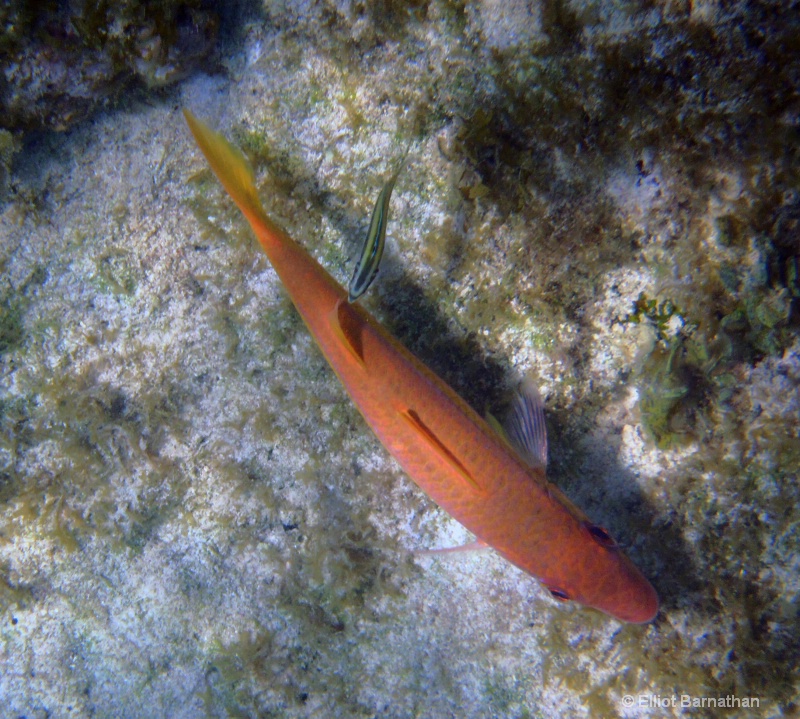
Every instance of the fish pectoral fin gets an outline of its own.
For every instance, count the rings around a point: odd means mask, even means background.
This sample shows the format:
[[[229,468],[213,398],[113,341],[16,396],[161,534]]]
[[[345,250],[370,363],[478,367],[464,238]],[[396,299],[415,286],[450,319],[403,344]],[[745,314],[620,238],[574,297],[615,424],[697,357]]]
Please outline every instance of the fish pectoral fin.
[[[482,494],[486,493],[484,489],[461,462],[423,421],[414,409],[408,409],[400,412],[401,417],[415,430],[417,434],[437,456],[451,466],[465,483],[470,488]]]
[[[348,350],[355,361],[362,369],[366,369],[361,338],[359,318],[355,315],[355,311],[344,299],[340,299],[330,313],[331,324],[342,345]]]
[[[547,438],[544,414],[544,404],[536,387],[531,380],[524,380],[513,402],[506,421],[505,434],[507,439],[525,461],[532,467],[544,469],[547,464]]]

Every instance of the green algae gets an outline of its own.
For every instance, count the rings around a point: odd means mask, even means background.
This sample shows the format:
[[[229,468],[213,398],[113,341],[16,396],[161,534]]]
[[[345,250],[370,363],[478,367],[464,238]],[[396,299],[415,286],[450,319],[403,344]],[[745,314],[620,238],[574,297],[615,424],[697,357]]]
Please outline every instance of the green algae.
[[[13,299],[9,296],[5,296],[0,302],[0,354],[4,353],[15,348],[21,344],[24,335],[23,331],[22,316],[22,302],[18,299]]]
[[[105,254],[96,260],[97,272],[94,277],[96,287],[100,292],[129,297],[134,294],[138,283],[137,273],[133,259],[126,251],[113,251]]]
[[[14,156],[21,150],[21,143],[16,139],[12,133],[4,129],[0,129],[0,201],[4,200],[8,191],[11,178],[11,169]],[[0,47],[3,43],[0,39]]]
[[[725,214],[716,224],[716,240],[724,250],[724,261],[710,261],[705,250],[695,244],[686,251],[687,265],[694,267],[695,285],[707,290],[700,294],[680,289],[680,301],[668,296],[660,300],[642,293],[622,322],[651,325],[655,331],[655,345],[636,370],[641,388],[641,410],[643,419],[661,448],[704,438],[726,413],[726,406],[734,395],[737,382],[735,368],[738,362],[757,362],[767,356],[781,356],[797,337],[797,322],[791,272],[778,272],[792,256],[779,253],[773,241],[756,234],[744,215],[735,219]]]
[[[180,482],[173,481],[170,493],[164,498],[160,489],[163,473],[169,474],[171,463],[158,457],[164,438],[164,420],[169,416],[172,433],[176,431],[175,405],[161,392],[143,393],[133,400],[111,385],[95,385],[90,378],[60,374],[39,387],[24,412],[4,406],[3,417],[4,430],[10,417],[16,418],[10,428],[19,441],[8,444],[9,454],[14,464],[22,461],[28,448],[34,447],[46,438],[59,443],[61,458],[46,474],[31,478],[16,477],[13,494],[6,498],[12,510],[5,518],[6,523],[22,522],[32,531],[59,550],[73,552],[96,537],[141,550],[156,525],[179,504]],[[111,518],[119,512],[114,502],[113,479],[121,472],[152,474],[152,482],[144,481],[140,491],[141,508],[127,507],[123,523]]]
[[[660,302],[656,299],[648,297],[645,293],[641,293],[634,304],[633,311],[621,321],[636,324],[647,322],[655,326],[658,340],[664,340],[675,333],[674,323],[677,322],[677,326],[683,329],[686,324],[685,314],[671,299],[665,299]]]
[[[23,319],[26,308],[30,305],[32,295],[43,285],[47,282],[49,276],[46,268],[41,265],[35,265],[26,279],[19,288],[14,288],[10,285],[0,293],[0,356],[7,352],[13,351],[22,345],[25,338],[25,330]]]
[[[719,334],[712,342],[685,318],[685,314],[669,299],[658,302],[641,294],[634,304],[634,311],[622,321],[637,324],[648,321],[655,329],[657,342],[639,367],[641,389],[640,408],[644,424],[654,436],[658,447],[665,448],[703,437],[706,429],[711,425],[718,405],[731,399],[736,380],[731,372],[732,345],[726,334]]]

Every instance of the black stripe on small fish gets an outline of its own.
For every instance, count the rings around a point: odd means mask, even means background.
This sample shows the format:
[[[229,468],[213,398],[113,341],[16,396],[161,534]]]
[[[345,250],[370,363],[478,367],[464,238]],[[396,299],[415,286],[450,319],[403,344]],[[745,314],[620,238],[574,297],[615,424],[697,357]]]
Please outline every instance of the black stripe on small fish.
[[[362,251],[361,257],[356,267],[348,288],[348,299],[350,303],[358,299],[368,288],[377,274],[384,249],[389,213],[391,195],[397,179],[405,164],[411,144],[409,144],[397,165],[393,175],[380,192],[374,208],[368,233]]]
[[[348,288],[348,300],[352,303],[362,295],[368,288],[377,274],[384,249],[386,232],[389,215],[389,208],[391,195],[397,176],[396,172],[379,194],[374,208],[370,225],[359,262],[355,269]]]

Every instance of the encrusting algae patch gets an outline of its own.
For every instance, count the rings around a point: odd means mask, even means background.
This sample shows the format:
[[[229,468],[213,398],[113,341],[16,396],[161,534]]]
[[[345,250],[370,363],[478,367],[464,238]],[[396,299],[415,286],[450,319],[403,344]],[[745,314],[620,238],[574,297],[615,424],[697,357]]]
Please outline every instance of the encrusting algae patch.
[[[796,19],[778,3],[465,3],[411,2],[378,6],[270,4],[245,16],[219,51],[221,73],[188,78],[177,91],[95,115],[66,134],[26,138],[13,157],[0,223],[0,687],[8,715],[437,717],[792,716],[797,710],[797,595],[800,342],[798,338],[796,80]],[[462,529],[417,491],[374,439],[330,372],[234,208],[198,160],[181,120],[180,107],[191,107],[246,150],[267,208],[342,283],[352,273],[376,195],[411,140],[414,148],[395,187],[381,273],[360,301],[478,410],[501,414],[518,380],[531,374],[543,389],[550,443],[549,477],[589,515],[612,533],[660,593],[662,609],[652,625],[624,626],[602,614],[558,605],[534,581],[489,552],[431,556],[413,552],[468,541]],[[682,694],[699,703],[681,709]]]

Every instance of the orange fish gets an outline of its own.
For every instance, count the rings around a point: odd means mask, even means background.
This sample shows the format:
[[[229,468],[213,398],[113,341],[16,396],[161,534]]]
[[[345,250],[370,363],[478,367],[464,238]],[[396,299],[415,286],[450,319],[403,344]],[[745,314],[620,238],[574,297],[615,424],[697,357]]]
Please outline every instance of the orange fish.
[[[557,599],[573,600],[627,622],[650,622],[659,610],[656,591],[604,530],[596,526],[545,477],[544,463],[546,444],[541,403],[529,393],[514,405],[512,435],[524,448],[518,452],[506,436],[488,423],[461,399],[450,387],[410,353],[364,309],[348,301],[348,293],[315,259],[266,216],[258,197],[252,169],[242,153],[184,109],[186,120],[196,141],[218,178],[245,216],[311,334],[370,427],[405,471],[436,503],[507,560],[540,580]]]

